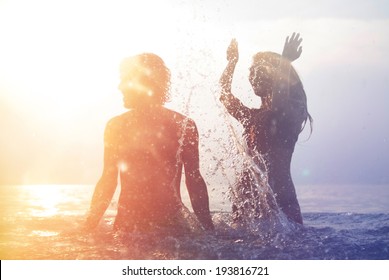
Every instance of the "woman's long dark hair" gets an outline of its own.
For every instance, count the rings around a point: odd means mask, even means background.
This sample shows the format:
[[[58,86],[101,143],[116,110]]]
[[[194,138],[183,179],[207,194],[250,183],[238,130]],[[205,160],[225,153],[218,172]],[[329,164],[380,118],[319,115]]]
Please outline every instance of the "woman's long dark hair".
[[[300,134],[304,129],[309,120],[311,133],[313,129],[313,119],[308,110],[307,101],[307,97],[303,85],[299,76],[294,68],[289,61],[284,58],[279,54],[272,52],[259,52],[253,56],[253,66],[257,65],[261,65],[263,63],[270,64],[272,67],[271,71],[273,76],[273,82],[276,82],[275,77],[276,73],[280,75],[280,79],[287,81],[288,86],[289,90],[289,100],[287,101],[294,103],[299,106],[302,106],[304,111],[304,118],[301,124]],[[282,60],[290,65],[288,73],[278,73],[281,59]],[[271,92],[272,88],[268,91]]]

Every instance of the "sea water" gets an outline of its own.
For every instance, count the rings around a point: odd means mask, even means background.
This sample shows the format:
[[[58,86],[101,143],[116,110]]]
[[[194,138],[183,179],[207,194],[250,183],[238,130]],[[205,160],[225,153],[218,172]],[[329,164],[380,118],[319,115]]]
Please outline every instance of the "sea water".
[[[0,259],[67,259],[71,260],[88,259],[236,259],[244,260],[261,259],[285,260],[290,259],[300,260],[313,259],[321,260],[336,259],[389,259],[389,185],[361,185],[339,186],[334,185],[296,186],[299,201],[303,214],[304,226],[295,225],[291,230],[268,231],[263,229],[267,234],[245,228],[234,226],[231,220],[230,205],[224,196],[213,191],[209,192],[212,216],[217,229],[212,233],[196,231],[185,234],[166,234],[159,232],[124,234],[115,233],[112,228],[117,206],[117,195],[113,200],[98,228],[92,232],[82,231],[82,225],[89,207],[94,185],[28,185],[24,186],[0,186],[1,203],[0,230]],[[188,197],[184,193],[184,201],[190,210]]]

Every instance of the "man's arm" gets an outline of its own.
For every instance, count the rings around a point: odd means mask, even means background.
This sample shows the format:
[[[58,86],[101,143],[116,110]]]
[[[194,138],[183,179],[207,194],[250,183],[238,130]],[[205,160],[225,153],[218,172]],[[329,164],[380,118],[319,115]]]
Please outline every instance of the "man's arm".
[[[117,161],[116,148],[112,142],[113,133],[112,132],[111,123],[108,123],[105,132],[104,165],[103,172],[101,177],[97,184],[93,195],[89,212],[87,218],[85,226],[88,229],[92,229],[96,227],[104,214],[110,203],[117,186],[118,170]]]
[[[195,123],[189,119],[185,132],[185,140],[182,154],[185,172],[186,184],[190,198],[192,207],[196,216],[202,225],[206,230],[213,230],[214,228],[209,208],[209,199],[206,184],[200,172],[199,165],[198,136],[198,132]]]

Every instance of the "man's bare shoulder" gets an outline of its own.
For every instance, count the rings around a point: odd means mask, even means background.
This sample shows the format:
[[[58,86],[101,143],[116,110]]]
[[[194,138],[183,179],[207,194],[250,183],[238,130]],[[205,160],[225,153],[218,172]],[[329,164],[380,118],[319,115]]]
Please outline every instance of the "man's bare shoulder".
[[[112,131],[118,129],[119,129],[127,122],[130,117],[131,111],[127,111],[127,112],[115,116],[108,120],[107,124],[106,125],[106,130],[108,131]]]
[[[178,123],[185,123],[191,125],[195,125],[194,120],[189,117],[178,112],[170,109],[164,108],[166,116],[171,118],[175,120]]]
[[[135,124],[140,121],[144,124],[151,120],[158,120],[158,122],[169,123],[175,123],[176,125],[183,126],[187,127],[187,128],[196,126],[194,120],[178,112],[168,108],[164,107],[160,107],[152,110],[146,113],[145,112],[141,113],[131,110],[116,116],[110,119],[107,123],[107,128],[116,129],[114,128],[120,129],[121,127],[131,125],[131,123]]]
[[[128,112],[125,112],[121,114],[115,116],[111,118],[108,122],[109,123],[115,123],[120,122],[127,118],[128,118],[131,113],[131,111],[126,111]]]

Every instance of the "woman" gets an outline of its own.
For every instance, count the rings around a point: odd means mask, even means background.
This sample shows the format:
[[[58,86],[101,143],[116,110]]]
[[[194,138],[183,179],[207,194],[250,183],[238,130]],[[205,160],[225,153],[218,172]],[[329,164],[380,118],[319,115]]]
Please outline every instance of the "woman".
[[[299,135],[308,120],[312,123],[312,119],[307,109],[307,99],[300,78],[290,63],[301,55],[302,50],[299,46],[302,40],[294,32],[292,37],[286,39],[282,56],[272,52],[260,52],[254,55],[252,65],[250,69],[249,79],[255,94],[261,98],[261,107],[252,109],[243,105],[241,101],[232,94],[231,89],[232,78],[239,56],[237,42],[233,39],[227,51],[228,64],[220,79],[221,88],[222,90],[220,99],[227,111],[243,125],[245,139],[249,153],[254,163],[266,169],[268,182],[275,196],[277,204],[290,220],[302,224],[302,217],[290,171],[291,160],[295,145]],[[245,168],[237,186],[238,193],[242,195],[254,195],[252,189],[256,175]],[[235,221],[241,219],[245,213],[244,205],[233,204],[233,213]]]

